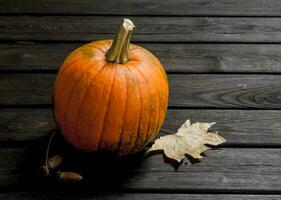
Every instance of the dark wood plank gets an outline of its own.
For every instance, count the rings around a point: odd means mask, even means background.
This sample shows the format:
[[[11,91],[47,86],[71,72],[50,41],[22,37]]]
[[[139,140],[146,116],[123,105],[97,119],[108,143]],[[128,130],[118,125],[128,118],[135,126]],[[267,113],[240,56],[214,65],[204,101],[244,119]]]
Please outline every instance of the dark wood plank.
[[[36,74],[23,75],[17,74],[0,74],[0,82],[3,86],[0,90],[1,95],[0,100],[0,104],[8,105],[15,104],[30,104],[28,105],[35,104],[51,104],[51,98],[53,91],[53,86],[55,79],[55,75],[51,74],[38,75]],[[34,98],[34,102],[29,101]]]
[[[51,193],[41,192],[30,193],[24,192],[11,192],[9,193],[1,193],[0,196],[1,199],[10,200],[50,200],[48,199],[57,200],[71,200],[75,199],[86,200],[113,200],[111,199],[120,200],[168,200],[172,199],[179,200],[279,200],[281,197],[281,195],[246,195],[242,194],[238,195],[212,194],[154,194],[132,193],[134,194],[126,193],[110,193],[112,194],[104,193],[100,193],[96,194],[92,193],[79,192],[67,194],[60,192]]]
[[[172,106],[188,107],[205,108],[248,108],[271,109],[280,109],[281,101],[280,97],[281,89],[281,75],[228,75],[224,74],[218,75],[211,74],[207,75],[203,74],[170,74],[168,76],[170,84],[170,96],[169,105]],[[55,74],[0,74],[0,105],[34,105],[51,104],[53,89],[55,78]]]
[[[281,26],[281,18],[245,18],[237,17],[233,18],[229,17],[166,17],[164,21],[162,17],[129,17],[135,22],[136,26],[133,37],[133,41],[142,42],[255,42],[266,43],[277,42],[281,42],[281,36],[280,32]],[[2,16],[0,19],[0,40],[23,40],[46,41],[50,40],[55,41],[93,41],[98,39],[113,38],[122,17],[97,16],[43,16],[39,17],[31,16]]]
[[[281,183],[280,181],[281,175],[280,171],[281,149],[226,148],[208,151],[205,158],[200,162],[192,165],[186,161],[177,171],[169,164],[164,162],[161,154],[139,159],[130,158],[118,161],[100,162],[98,164],[94,157],[75,157],[76,154],[71,154],[68,161],[73,170],[78,169],[85,178],[81,185],[75,185],[75,190],[98,191],[128,191],[132,190],[147,191],[158,191],[189,192],[190,190],[215,192],[219,191],[230,192],[252,192],[266,193],[269,192],[280,193]],[[5,189],[36,191],[40,190],[45,191],[63,190],[63,186],[59,187],[55,183],[45,185],[35,178],[34,171],[38,162],[40,151],[33,146],[28,148],[12,148],[0,149],[1,160],[0,177],[1,177],[0,188]]]
[[[191,0],[187,1],[181,0],[168,0],[164,1],[150,0],[144,0],[140,1],[136,0],[121,0],[117,1],[103,0],[102,2],[98,1],[84,0],[85,1],[69,0],[55,0],[57,1],[49,0],[40,1],[32,0],[15,0],[11,1],[7,0],[1,0],[0,3],[1,4],[0,11],[1,14],[58,14],[93,14],[104,15],[108,14],[117,15],[218,15],[229,16],[233,15],[237,16],[280,16],[281,10],[281,5],[279,0],[266,0],[268,1],[253,0],[249,1],[245,0],[238,0],[234,1],[228,0]]]
[[[210,130],[217,131],[227,140],[224,146],[237,145],[246,145],[251,146],[255,145],[260,146],[266,145],[264,146],[278,146],[281,141],[281,135],[279,131],[281,127],[280,114],[281,111],[273,110],[205,110],[207,109],[202,110],[198,109],[194,110],[190,109],[186,110],[178,109],[170,109],[168,111],[166,119],[163,127],[171,130],[176,131],[179,127],[188,118],[193,122],[217,122],[217,124],[212,127]]]
[[[14,142],[29,141],[36,141],[43,138],[51,133],[52,130],[56,128],[53,120],[52,109],[40,109],[36,110],[32,109],[0,109],[0,139],[4,144],[7,142],[11,142],[16,141]]]
[[[163,44],[155,43],[157,44],[142,43],[141,45],[153,52],[158,57],[165,67],[167,72],[201,72],[205,73],[212,72],[225,72],[266,73],[281,73],[281,59],[280,55],[281,49],[281,44]],[[7,70],[11,71],[16,70],[26,70],[30,71],[35,70],[57,70],[69,52],[83,44],[81,43],[57,43],[39,44],[35,43],[17,44],[8,44],[2,43],[0,46],[0,70]]]
[[[280,97],[281,87],[280,89],[281,75],[169,75],[170,85],[170,105],[180,106],[195,107],[229,108],[262,108],[279,109],[281,101]]]
[[[169,109],[167,115],[163,128],[176,131],[185,120],[189,118],[193,122],[199,121],[204,122],[217,122],[217,124],[212,127],[211,130],[219,132],[227,141],[223,146],[241,145],[248,146],[276,146],[280,147],[281,143],[281,122],[281,111],[271,110],[196,110],[190,109],[186,110],[180,109]],[[20,142],[36,142],[43,139],[50,134],[51,130],[55,128],[51,109],[0,109],[0,144],[6,144],[8,143],[16,145]],[[159,136],[165,135],[164,133],[160,132]]]

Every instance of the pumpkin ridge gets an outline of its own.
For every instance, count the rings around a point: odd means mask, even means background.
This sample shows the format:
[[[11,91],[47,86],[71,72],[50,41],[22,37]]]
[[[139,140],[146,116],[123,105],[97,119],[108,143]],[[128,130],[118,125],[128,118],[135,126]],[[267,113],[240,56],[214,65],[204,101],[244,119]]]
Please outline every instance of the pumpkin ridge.
[[[140,71],[136,66],[135,69],[140,75],[144,81],[146,86],[146,90],[149,91],[149,99],[151,99],[150,94],[151,96],[150,89],[148,88],[148,84],[145,77],[141,74],[143,73],[140,73]],[[132,149],[136,149],[138,148],[137,143],[137,142],[139,138],[140,134],[139,135],[140,126],[139,126],[138,131],[138,132],[135,143]],[[149,121],[146,132],[146,137],[144,141],[146,141],[146,139],[148,134],[150,123],[150,119]],[[149,113],[147,118],[149,119],[151,114],[151,105],[149,105]],[[139,121],[139,125],[140,125],[140,124],[142,113],[140,113]],[[139,92],[141,88],[142,87],[139,87]],[[142,105],[143,107],[143,102]],[[142,108],[141,110],[143,110]],[[140,95],[141,97],[141,94]]]
[[[146,142],[146,145],[149,141],[150,140],[155,137],[156,134],[157,136],[158,125],[159,127],[160,121],[159,123],[160,117],[160,112],[161,102],[160,104],[161,100],[160,95],[161,91],[159,91],[158,85],[155,86],[154,84],[153,86],[155,89],[157,93],[158,104],[157,115],[156,125],[152,133],[153,133],[150,137],[149,135],[149,140],[146,140],[145,144]],[[160,72],[161,73],[162,73],[160,69],[159,68]],[[145,77],[145,76],[143,73],[142,75]],[[156,82],[155,80],[152,81]],[[148,63],[147,61],[146,63]]]
[[[80,61],[80,57],[78,56],[75,57],[71,59],[74,59],[69,63],[67,63],[67,66],[63,68],[61,68],[63,69],[59,71],[59,74],[63,74],[64,73],[68,70],[73,67],[73,64],[79,61]],[[77,52],[81,51],[80,49],[88,45],[84,45],[84,46],[78,48],[73,51],[72,53]],[[103,51],[94,46],[92,46],[90,47],[101,51]],[[62,66],[66,65],[66,63],[63,63]],[[58,93],[58,97],[60,97],[60,93]],[[69,57],[71,56],[70,54]]]
[[[160,124],[160,103],[161,105],[160,101],[161,103],[160,98],[160,94],[158,88],[155,90],[157,90],[158,104],[157,116],[156,125],[153,132],[152,136],[151,136],[149,141],[148,139],[145,143],[147,144],[152,139],[156,136],[158,132],[158,128],[160,127],[158,127]]]
[[[156,130],[160,129],[160,126],[163,124],[165,117],[164,115],[164,119],[163,119],[161,124],[160,120],[161,122],[160,113],[161,107],[160,102],[162,102],[161,98],[160,97],[161,91],[157,85],[156,88],[155,86],[157,92],[159,105],[158,108],[158,114],[157,127],[156,125],[157,129]],[[163,68],[162,67],[157,67],[155,68],[163,77],[168,82],[167,76]],[[142,49],[146,50],[144,51],[150,55],[154,56],[151,52],[144,48],[142,48]],[[146,64],[152,65],[153,63],[146,61],[148,60],[143,60],[143,62],[148,63]],[[154,60],[157,61],[158,64],[160,64],[160,66],[162,66],[161,62],[157,59]],[[153,138],[157,135],[156,132],[152,138]],[[155,65],[158,66],[159,66],[159,65]]]
[[[156,125],[153,129],[152,133],[153,134],[149,135],[149,130],[147,134],[148,135],[145,141],[145,145],[146,144],[155,136],[155,131],[157,130],[159,118],[160,104],[160,100],[159,95],[158,91],[159,93],[158,89],[155,90],[157,91],[158,107],[156,114],[157,113],[156,117],[157,115]],[[149,125],[150,127],[150,122]]]
[[[145,144],[149,142],[155,135],[156,134],[155,131],[157,130],[159,118],[160,107],[160,103],[159,92],[157,88],[156,87],[157,94],[157,98],[155,99],[158,99],[158,106],[156,114],[156,118],[157,117],[155,121],[156,121],[156,124],[155,124],[151,134],[152,135],[148,135],[148,138],[146,138]],[[147,133],[149,134],[149,132]]]
[[[138,86],[138,90],[141,101],[140,102],[140,111],[138,121],[138,128],[136,140],[134,141],[134,145],[132,147],[133,151],[135,147],[139,136],[140,134],[141,119],[142,117],[143,103],[143,98],[141,96],[141,89],[143,88],[139,87]]]
[[[160,129],[165,119],[165,115],[166,116],[165,114],[162,120],[162,123],[161,120],[161,116],[160,118],[161,111],[160,113],[161,109],[162,106],[160,102],[162,102],[160,95],[162,93],[160,89],[160,92],[158,87],[157,86],[158,94],[159,103],[158,110],[158,119],[156,129],[157,127],[155,134],[154,132],[153,138],[156,136]],[[163,73],[161,69],[160,71],[162,73]]]
[[[163,66],[159,60],[155,57],[153,53],[152,53],[147,49],[142,47],[138,47],[138,48],[135,49],[138,50],[144,50],[146,54],[150,56],[155,61],[158,63],[156,66],[157,66],[156,69],[159,69],[161,73],[165,78],[167,80],[168,80],[167,77],[167,76],[163,67],[160,66]],[[142,59],[142,62],[147,63],[148,65],[152,65],[150,64],[152,63],[155,67],[155,64],[153,64],[154,63],[150,61],[149,63],[147,60],[148,59]]]
[[[150,124],[151,119],[150,121],[149,119],[148,127],[145,140],[144,141],[145,144],[146,142],[149,138]],[[137,70],[139,73],[143,78],[147,84],[146,84],[147,86],[149,82],[148,82],[146,77],[145,77],[141,71],[141,69],[140,71],[137,67]],[[152,107],[151,103],[149,105],[149,114],[148,116],[150,117],[148,117],[150,120],[152,112]],[[151,98],[152,100],[151,96],[151,92],[150,92],[151,90],[149,89],[149,95],[150,93],[149,97],[149,101],[151,102]]]
[[[62,121],[60,122],[63,123],[64,123],[68,120],[66,120],[68,115],[69,105],[71,104],[73,93],[74,95],[76,88],[77,90],[77,87],[83,78],[84,77],[85,77],[88,72],[93,69],[94,65],[92,62],[87,69],[80,73],[82,74],[80,78],[77,80],[72,88],[71,93],[70,93],[68,98],[67,99],[65,110],[65,111],[61,113],[64,113],[63,117],[64,116]],[[78,134],[74,134],[76,137],[78,143],[80,144],[80,141],[78,137]],[[66,129],[69,129],[69,127],[67,124]],[[67,132],[69,131],[64,131]]]
[[[108,39],[102,39],[104,40],[100,40],[93,42],[92,42],[95,46],[90,46],[96,48],[97,49],[103,53],[105,55],[107,50],[105,50],[97,46],[96,46],[97,45],[93,43],[103,42],[108,43],[108,42],[113,40]],[[109,50],[110,46],[110,45],[106,44],[108,47]]]
[[[137,135],[135,139],[134,144],[137,140],[137,139],[139,132],[140,121],[141,115],[141,108],[142,104],[140,102],[139,111],[138,124]],[[122,132],[122,136],[121,134],[120,140],[118,144],[117,152],[119,153],[121,144],[122,142],[123,130]],[[126,99],[128,99],[128,93],[129,89],[128,88],[129,84],[127,84],[126,87],[127,92]],[[132,151],[132,148],[133,150],[135,144],[131,146],[131,149],[127,149],[128,152]],[[132,74],[132,72],[128,66],[124,65],[131,74]],[[139,86],[138,89],[138,94],[141,98],[140,90]],[[124,115],[124,120],[122,121],[125,121],[126,112]],[[127,107],[126,105],[126,109],[127,111]]]
[[[124,101],[125,102],[124,105],[125,103],[125,108],[122,118],[122,124],[123,122],[121,129],[121,133],[119,139],[119,143],[118,141],[117,147],[115,151],[116,152],[118,152],[120,147],[123,134],[125,121],[126,111],[127,113],[127,107],[126,105],[128,97],[128,85],[127,80],[128,79],[124,78],[124,82],[126,83],[126,88],[125,86],[126,90],[126,97]]]
[[[85,101],[89,90],[95,79],[106,67],[107,63],[105,63],[99,70],[92,79],[87,89],[87,90],[84,95],[80,103],[78,112],[77,113],[75,122],[76,122],[74,126],[74,134],[77,134],[77,127],[78,129],[77,125],[78,127],[80,117],[79,117],[81,113],[82,106],[80,105],[83,105],[84,101]],[[78,135],[78,140],[81,145],[81,139],[79,133]]]
[[[160,121],[158,119],[157,132],[160,130],[160,129],[165,119],[166,115],[166,112],[164,115],[162,119],[162,123],[161,121],[160,112],[158,112],[158,114]],[[166,81],[168,84],[168,79],[166,74],[163,68],[159,67],[157,68],[158,70]],[[160,99],[164,99],[159,95],[162,93],[160,88],[160,92],[159,90],[159,86],[157,85],[159,101],[160,102],[163,102],[163,100]],[[169,97],[169,86],[168,86],[167,90],[168,94],[167,92],[167,98],[166,96],[164,102],[167,102],[167,100]],[[162,106],[161,103],[159,105],[159,111],[160,111]],[[161,65],[162,65],[160,61],[159,60],[155,60]],[[154,133],[156,134],[152,137],[154,137],[158,134],[156,133]],[[167,105],[165,106],[166,108],[164,109],[167,109]],[[150,51],[149,53],[151,53]]]
[[[100,148],[100,143],[102,139],[103,133],[102,135],[105,125],[105,121],[107,117],[108,113],[108,109],[109,105],[108,107],[111,97],[113,88],[116,77],[116,73],[117,69],[118,66],[114,65],[113,68],[114,66],[114,70],[112,80],[110,87],[110,90],[106,104],[107,104],[103,119],[103,123],[101,124],[103,124],[102,128],[100,132],[101,132],[101,134],[98,141],[97,149],[99,150]]]
[[[157,135],[158,131],[156,130],[160,129],[157,127],[162,125],[162,123],[160,123],[161,118],[160,114],[161,108],[161,103],[162,99],[160,98],[161,90],[159,90],[159,88],[158,84],[154,85],[153,83],[152,86],[156,92],[157,98],[158,107],[156,111],[156,115],[157,119],[154,127],[153,130],[149,136],[148,134],[148,140],[146,140],[145,144],[146,144]],[[143,70],[138,69],[138,70],[142,75],[144,78],[149,79],[150,79],[150,77],[146,77],[146,74],[141,71]],[[156,73],[160,73],[162,76],[162,72],[160,68],[158,67],[154,69],[159,72]],[[156,80],[154,76],[151,76],[152,80],[150,81],[154,82],[157,82],[157,78]],[[150,66],[154,64],[149,62],[148,62],[145,60],[144,62],[148,64]],[[158,60],[157,62],[160,64],[161,64]],[[143,69],[144,71],[146,70],[144,69]],[[149,135],[149,130],[148,133]]]
[[[59,104],[60,101],[59,100],[61,99],[61,95],[63,90],[62,87],[59,91],[58,88],[56,88],[56,95],[57,97],[55,99],[55,104]],[[72,65],[80,60],[76,60],[72,62],[69,64],[70,65],[65,67],[66,69],[62,71],[59,71],[59,74],[63,74],[66,70],[73,67],[75,65]],[[59,87],[56,85],[61,85],[59,84],[64,85],[59,82],[63,82],[62,83],[69,79],[69,77],[67,77],[64,79],[63,80],[63,76],[62,78],[57,80],[56,83],[55,87]]]
[[[66,67],[62,68],[63,69],[58,72],[60,73],[65,73],[68,69],[69,71],[72,66],[73,68],[73,64],[79,61],[80,61],[80,57],[76,56],[74,60],[72,60],[69,64],[68,62]],[[83,45],[83,46],[76,49],[71,53],[77,52],[76,51],[80,53],[81,49],[82,48],[88,45],[86,44],[87,45]],[[104,53],[104,51],[102,49],[98,48],[95,46],[89,46],[92,48],[100,51]],[[63,63],[62,65],[63,67],[66,63]]]
[[[61,118],[60,121],[61,127],[64,127],[65,122],[65,118],[66,112],[68,108],[68,106],[69,98],[67,99],[67,105],[66,103],[65,109],[60,108],[60,114]],[[73,88],[71,88],[71,90],[68,95],[68,97],[70,97],[72,94],[75,86],[79,81],[80,80],[81,80],[84,74],[84,72],[81,72],[81,75],[75,83]],[[62,99],[61,97],[62,97],[64,91],[62,90],[60,94],[60,97],[57,98]],[[90,65],[83,71],[88,71],[91,67],[91,65]],[[65,79],[65,82],[70,80],[70,76],[69,78]],[[57,105],[61,105],[61,101],[58,101]],[[66,134],[68,137],[68,133],[66,130],[64,134]]]
[[[79,61],[79,58],[76,57],[75,60],[73,57],[73,61],[72,59],[70,63],[63,63],[62,66],[67,65],[66,67],[62,68],[59,72],[59,73],[63,73],[68,69],[75,63]]]
[[[70,65],[65,67],[66,69],[58,73],[63,74],[69,71],[74,67],[76,67],[76,65],[75,65],[79,60],[79,59],[77,60],[70,63],[72,64],[68,64]],[[68,81],[69,81],[69,79],[73,76],[67,76],[65,79],[59,80],[58,80],[57,84],[62,84]],[[57,97],[58,95],[57,99],[61,99],[62,93],[63,93],[63,89],[59,90],[57,93]],[[61,83],[59,83],[59,81],[63,82]]]

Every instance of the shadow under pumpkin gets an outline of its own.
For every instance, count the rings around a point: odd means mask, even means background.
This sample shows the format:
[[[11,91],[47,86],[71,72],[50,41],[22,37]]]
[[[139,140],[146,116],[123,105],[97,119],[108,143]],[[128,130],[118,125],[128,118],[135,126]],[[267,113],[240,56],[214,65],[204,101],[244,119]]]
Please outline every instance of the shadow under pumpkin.
[[[24,160],[21,165],[20,170],[23,171],[19,174],[26,174],[21,178],[20,189],[32,191],[68,191],[72,192],[79,191],[103,191],[112,192],[116,191],[121,192],[128,184],[130,185],[139,178],[141,178],[146,171],[156,170],[154,165],[148,164],[152,161],[159,158],[164,162],[159,164],[163,165],[170,171],[181,171],[186,169],[193,162],[198,162],[198,160],[185,158],[180,164],[166,157],[162,158],[161,151],[157,151],[146,154],[145,152],[147,148],[137,154],[117,158],[116,156],[105,152],[93,153],[89,153],[77,150],[67,143],[59,132],[57,132],[52,140],[49,153],[49,157],[56,155],[63,155],[63,162],[54,171],[50,171],[50,176],[46,177],[40,176],[36,173],[40,165],[44,164],[45,160],[45,156],[47,146],[50,136],[46,137],[40,141],[36,142],[36,145],[31,145],[26,152],[22,155]],[[74,171],[84,176],[81,182],[61,182],[56,175],[56,171]],[[160,154],[156,156],[155,154]]]
[[[44,164],[47,145],[50,138],[50,136],[46,137],[32,145],[22,154],[23,160],[20,167],[20,174],[24,174],[24,177],[20,177],[19,190],[23,189],[33,191],[58,191],[62,190],[77,191],[89,190],[94,191],[109,191],[122,190],[122,186],[126,183],[128,179],[134,178],[141,174],[137,173],[141,167],[142,160],[146,159],[144,155],[144,150],[136,154],[129,156],[118,158],[108,153],[98,152],[100,153],[89,153],[76,150],[64,140],[59,132],[55,134],[50,146],[49,157],[56,155],[63,155],[63,162],[54,171],[50,171],[50,176],[46,177],[37,175],[39,166]],[[73,183],[60,181],[56,175],[56,171],[73,171],[82,175],[83,177],[82,181]]]

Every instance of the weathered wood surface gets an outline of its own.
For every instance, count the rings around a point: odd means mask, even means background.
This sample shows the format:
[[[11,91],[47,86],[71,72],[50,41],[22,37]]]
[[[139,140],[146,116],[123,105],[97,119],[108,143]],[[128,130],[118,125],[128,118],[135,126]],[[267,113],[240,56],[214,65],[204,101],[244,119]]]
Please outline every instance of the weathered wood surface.
[[[272,18],[220,17],[166,17],[164,21],[162,17],[130,17],[134,22],[136,26],[132,40],[136,42],[227,42],[231,42],[272,43],[281,42],[281,36],[280,32],[281,26],[281,18]],[[43,16],[39,17],[31,16],[0,16],[0,40],[19,40],[42,41],[93,41],[98,39],[113,38],[119,23],[123,17],[95,16]]]
[[[169,109],[167,115],[163,128],[176,131],[185,120],[189,118],[193,122],[199,121],[204,122],[217,122],[217,124],[212,127],[210,130],[217,131],[227,140],[223,147],[236,146],[242,146],[277,147],[281,147],[281,111],[273,110],[225,110],[179,109]],[[16,145],[20,142],[31,142],[35,143],[40,140],[49,135],[51,131],[56,127],[53,118],[51,109],[0,109],[0,145],[4,145],[8,143],[12,145]],[[164,133],[160,132],[159,136],[165,135]]]
[[[0,14],[59,14],[80,14],[103,15],[178,15],[202,15],[200,16],[209,15],[236,16],[280,16],[281,10],[281,3],[277,0],[268,0],[264,1],[260,0],[238,0],[234,1],[230,0],[167,0],[163,1],[153,0],[144,0],[140,1],[136,0],[125,0],[113,1],[107,0],[99,1],[83,0],[85,1],[69,0],[47,0],[39,2],[36,0],[15,0],[11,1],[7,0],[0,0]]]
[[[169,200],[173,199],[180,200],[239,200],[279,200],[281,197],[281,195],[237,195],[229,194],[231,195],[221,194],[163,194],[155,194],[123,193],[97,193],[99,194],[91,193],[79,192],[67,193],[59,192],[55,193],[37,192],[28,193],[26,192],[9,192],[5,193],[1,193],[0,196],[1,199],[10,200],[47,200],[51,199],[54,200],[59,200],[63,199],[68,200],[78,199],[83,200],[131,200]]]
[[[65,169],[69,169],[76,170],[85,176],[84,182],[73,187],[77,190],[96,191],[128,191],[132,190],[145,191],[154,191],[163,192],[167,191],[180,192],[189,192],[192,190],[199,192],[209,191],[210,192],[222,191],[227,192],[237,192],[280,193],[281,184],[280,180],[281,176],[280,162],[281,158],[281,149],[272,149],[268,148],[264,149],[240,148],[221,148],[216,150],[208,151],[204,159],[200,162],[191,165],[187,160],[179,167],[177,171],[169,164],[164,162],[161,154],[144,158],[140,157],[116,161],[104,161],[93,157],[90,159],[74,153],[65,158],[69,165],[64,166]],[[63,190],[63,184],[61,188],[56,184],[51,184],[47,187],[41,187],[45,184],[41,182],[35,176],[36,163],[39,166],[39,160],[44,158],[44,154],[38,154],[38,149],[31,146],[27,148],[12,148],[0,149],[1,160],[0,176],[1,180],[0,185],[1,189],[17,188],[17,191],[38,191],[38,187],[42,191],[58,191]],[[67,184],[65,189],[71,189]]]
[[[178,44],[156,43],[152,44],[148,43],[142,43],[141,45],[148,49],[156,55],[164,65],[166,71],[168,72],[209,73],[229,73],[233,72],[238,73],[281,73],[281,59],[280,55],[281,49],[281,44]],[[42,43],[8,44],[2,43],[0,46],[0,70],[6,71],[21,70],[26,70],[31,72],[34,70],[57,70],[67,55],[73,50],[84,43]]]
[[[281,103],[280,95],[281,91],[281,75],[233,75],[223,74],[219,75],[213,74],[170,74],[168,76],[170,84],[170,96],[169,105],[179,107],[213,108],[247,108],[270,109],[280,109]],[[53,89],[55,78],[55,74],[0,74],[0,105],[36,105],[51,104]]]
[[[281,199],[281,84],[281,33],[281,2],[277,0],[264,1],[260,0],[168,0],[164,1],[154,0],[85,1],[69,0],[13,0],[0,0],[0,158],[0,199],[54,199],[160,199],[230,200],[239,199],[254,199],[258,200]],[[108,160],[77,152],[59,138],[55,138],[51,151],[52,155],[55,149],[64,155],[65,161],[61,169],[79,171],[85,178],[81,184],[59,184],[54,180],[39,179],[35,174],[36,168],[44,158],[45,150],[50,132],[55,128],[51,107],[51,99],[56,72],[66,55],[73,49],[86,42],[107,38],[113,38],[120,21],[124,16],[132,19],[136,25],[132,41],[138,43],[154,52],[164,65],[170,81],[170,100],[168,113],[163,128],[174,131],[189,117],[191,121],[218,122],[210,130],[217,131],[228,141],[214,150],[208,151],[203,161],[192,164],[186,159],[177,171],[169,164],[164,162],[161,154],[143,158],[141,154],[122,160]]]

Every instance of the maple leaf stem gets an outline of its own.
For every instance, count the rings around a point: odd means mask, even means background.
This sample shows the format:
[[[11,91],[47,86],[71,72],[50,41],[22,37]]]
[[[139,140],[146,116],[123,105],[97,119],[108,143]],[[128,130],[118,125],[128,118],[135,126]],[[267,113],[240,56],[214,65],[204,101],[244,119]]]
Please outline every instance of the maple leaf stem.
[[[168,129],[161,128],[160,131],[161,132],[168,134],[175,134],[175,132]]]

